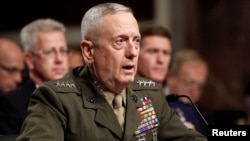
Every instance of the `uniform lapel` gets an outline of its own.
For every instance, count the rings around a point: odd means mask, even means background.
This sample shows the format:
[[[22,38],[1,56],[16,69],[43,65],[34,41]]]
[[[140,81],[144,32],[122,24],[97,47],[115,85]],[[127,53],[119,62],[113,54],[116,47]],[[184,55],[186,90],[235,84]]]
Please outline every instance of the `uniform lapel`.
[[[82,87],[82,92],[83,108],[86,108],[96,110],[96,115],[95,119],[94,119],[96,123],[105,127],[115,134],[118,138],[119,137],[121,141],[123,137],[123,132],[113,111],[113,110],[109,104],[98,89],[93,82],[92,78],[89,76],[91,76],[87,69],[88,68],[82,68],[84,69],[79,72],[80,77],[77,81],[82,84],[79,85]],[[129,96],[131,98],[127,98],[125,123],[125,130],[124,128],[125,136],[125,141],[126,139],[131,137],[137,128],[140,124],[141,119],[138,113],[137,112],[136,107],[138,107],[138,103],[136,106],[136,103],[132,100],[131,96]],[[130,93],[129,95],[131,95],[131,93],[132,92],[127,92]]]
[[[142,105],[142,103],[138,100],[137,99],[136,94],[134,93],[129,89],[127,89],[127,95],[126,110],[125,127],[124,141],[125,140],[129,140],[133,135],[140,124],[142,119],[141,118],[141,117],[137,111],[136,107],[141,107]]]
[[[108,129],[120,138],[122,138],[123,134],[122,130],[114,113],[113,110],[106,100],[100,92],[100,91],[95,88],[96,87],[92,85],[92,88],[88,86],[84,85],[82,85],[82,93],[83,107],[88,109],[92,109],[96,111],[95,122],[98,124],[96,125],[101,125],[107,128]]]
[[[121,128],[115,115],[113,112],[113,110],[106,100],[104,99],[104,100],[102,103],[98,103],[97,106],[97,111],[95,120],[97,123],[102,125],[107,128],[119,137],[122,138],[123,133]]]

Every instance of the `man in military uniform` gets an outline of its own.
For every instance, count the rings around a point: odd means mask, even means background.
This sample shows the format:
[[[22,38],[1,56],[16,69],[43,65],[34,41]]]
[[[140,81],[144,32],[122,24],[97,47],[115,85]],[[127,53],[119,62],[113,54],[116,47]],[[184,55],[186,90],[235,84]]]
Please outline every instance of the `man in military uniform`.
[[[85,13],[82,21],[81,30],[82,36],[81,47],[84,59],[86,64],[85,67],[79,67],[72,70],[62,79],[47,82],[37,88],[32,95],[31,102],[28,108],[28,115],[23,125],[21,133],[16,141],[25,141],[29,140],[44,141],[122,141],[133,141],[137,140],[144,141],[152,140],[201,141],[206,141],[207,139],[196,131],[187,129],[175,114],[170,109],[166,104],[164,96],[161,89],[155,82],[143,78],[135,77],[139,52],[140,36],[137,22],[130,8],[116,3],[105,3],[93,7]],[[116,109],[119,101],[121,105],[118,110]],[[122,100],[117,100],[117,96]]]

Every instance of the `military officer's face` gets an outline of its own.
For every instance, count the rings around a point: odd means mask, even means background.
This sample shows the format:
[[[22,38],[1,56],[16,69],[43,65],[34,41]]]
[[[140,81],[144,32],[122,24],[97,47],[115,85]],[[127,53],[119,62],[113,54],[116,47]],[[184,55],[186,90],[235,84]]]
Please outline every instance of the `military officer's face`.
[[[87,62],[93,65],[94,72],[97,77],[102,84],[110,90],[114,92],[119,92],[127,86],[127,85],[133,81],[137,70],[137,64],[139,51],[140,35],[138,27],[138,23],[132,14],[127,12],[121,12],[114,14],[109,14],[103,17],[101,26],[99,26],[97,42],[95,44],[93,41],[93,60]]]
[[[170,62],[172,49],[171,48],[171,43],[169,39],[165,37],[159,36],[147,36],[142,39],[138,65],[138,75],[151,79],[156,82],[161,83],[165,80],[167,72],[168,72],[168,67]]]
[[[44,81],[58,79],[65,75],[68,70],[68,52],[66,40],[64,34],[60,32],[56,31],[53,31],[49,32],[42,32],[38,34],[38,41],[37,39],[38,45],[38,49],[34,51],[33,51],[28,55],[26,55],[26,61],[30,70],[31,70],[33,74],[38,80],[43,82]]]

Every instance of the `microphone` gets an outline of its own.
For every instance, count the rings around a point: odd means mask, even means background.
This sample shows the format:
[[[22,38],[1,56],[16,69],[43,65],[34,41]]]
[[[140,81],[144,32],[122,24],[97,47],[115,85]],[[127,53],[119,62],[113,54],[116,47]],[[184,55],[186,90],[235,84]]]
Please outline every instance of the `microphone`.
[[[187,99],[190,101],[192,105],[195,109],[195,110],[201,118],[206,125],[208,126],[208,123],[201,113],[197,107],[193,102],[189,96],[185,95],[170,94],[166,96],[167,101],[172,102],[173,102],[177,100],[181,97],[189,98]]]

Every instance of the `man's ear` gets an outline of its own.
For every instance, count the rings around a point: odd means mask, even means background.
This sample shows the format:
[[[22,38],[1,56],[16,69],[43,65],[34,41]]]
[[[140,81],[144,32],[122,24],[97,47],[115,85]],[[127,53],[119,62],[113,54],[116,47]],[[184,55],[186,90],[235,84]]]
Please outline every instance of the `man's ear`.
[[[34,59],[31,53],[29,52],[24,55],[24,59],[26,64],[29,69],[29,70],[33,70],[34,68]]]
[[[90,63],[93,62],[94,58],[93,60],[93,48],[94,46],[92,42],[87,40],[82,40],[81,43],[81,49],[83,57],[86,62],[86,63]]]

